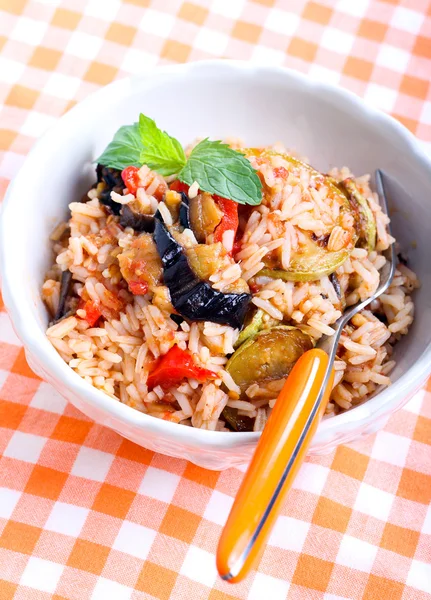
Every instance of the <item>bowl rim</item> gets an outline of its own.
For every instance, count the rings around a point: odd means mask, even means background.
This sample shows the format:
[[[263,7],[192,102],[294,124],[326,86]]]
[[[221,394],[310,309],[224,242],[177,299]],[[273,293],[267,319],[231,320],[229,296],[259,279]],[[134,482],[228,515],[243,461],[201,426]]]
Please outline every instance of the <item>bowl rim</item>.
[[[220,432],[187,427],[179,427],[178,424],[158,419],[116,401],[84,380],[65,363],[50,343],[34,317],[29,324],[25,298],[18,297],[13,290],[13,260],[8,260],[9,252],[13,246],[13,228],[8,226],[8,222],[12,217],[16,204],[13,199],[33,162],[62,128],[75,121],[94,104],[109,98],[109,104],[113,104],[124,96],[135,85],[159,76],[180,76],[226,70],[228,72],[240,71],[251,76],[258,76],[259,72],[271,72],[311,90],[319,96],[355,108],[368,118],[396,133],[412,156],[431,176],[431,162],[413,134],[393,117],[368,104],[353,92],[332,84],[314,79],[302,73],[285,67],[264,65],[240,60],[215,59],[181,64],[173,64],[144,68],[140,74],[117,80],[93,92],[57,120],[34,144],[18,173],[10,184],[1,208],[0,229],[0,265],[3,299],[17,335],[30,353],[35,355],[46,371],[61,379],[64,386],[93,406],[127,424],[155,434],[175,438],[178,442],[215,448],[254,444],[260,436],[260,432]],[[412,389],[418,389],[423,383],[431,370],[431,344],[427,345],[420,358],[412,367],[402,374],[396,382],[367,401],[343,413],[324,420],[320,423],[310,448],[346,426],[393,412],[400,406],[399,397],[406,397]],[[394,397],[398,398],[396,405],[391,401]]]

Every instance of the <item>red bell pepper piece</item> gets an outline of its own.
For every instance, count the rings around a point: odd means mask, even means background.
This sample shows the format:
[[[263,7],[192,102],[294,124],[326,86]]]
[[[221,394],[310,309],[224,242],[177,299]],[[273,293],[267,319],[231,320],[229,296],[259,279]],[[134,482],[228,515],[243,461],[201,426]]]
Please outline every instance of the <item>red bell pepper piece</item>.
[[[233,231],[232,242],[234,241],[239,224],[238,215],[238,205],[235,201],[214,195],[214,198],[220,208],[223,212],[223,216],[221,221],[214,231],[214,242],[223,242],[223,234],[229,230]],[[232,253],[231,249],[230,253]]]
[[[168,388],[178,384],[185,378],[193,378],[200,382],[204,382],[208,379],[214,379],[218,376],[212,371],[196,366],[190,353],[181,349],[176,344],[159,360],[147,379],[147,385],[150,390],[159,385],[163,388]]]
[[[130,281],[128,284],[129,289],[133,295],[145,295],[148,291],[149,287],[147,283],[142,281]]]
[[[121,174],[124,183],[131,194],[136,195],[140,180],[139,179],[138,168],[134,166],[129,166],[124,169]]]
[[[101,311],[99,309],[98,305],[92,300],[88,300],[86,301],[81,299],[80,303],[78,308],[83,310],[87,313],[85,319],[90,327],[93,327],[102,315]]]
[[[170,190],[172,190],[178,192],[178,193],[183,192],[188,195],[189,187],[189,186],[178,179],[173,181],[170,185]]]

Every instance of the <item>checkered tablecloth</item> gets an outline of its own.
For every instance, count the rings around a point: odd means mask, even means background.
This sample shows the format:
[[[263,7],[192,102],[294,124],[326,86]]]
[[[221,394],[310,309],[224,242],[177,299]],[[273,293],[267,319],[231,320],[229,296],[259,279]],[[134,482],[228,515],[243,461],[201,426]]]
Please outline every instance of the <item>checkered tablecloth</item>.
[[[214,558],[217,541],[243,473],[236,469],[217,473],[142,449],[87,419],[30,371],[3,307],[0,314],[0,600],[234,600],[315,600],[430,600],[431,591],[431,387],[418,393],[403,410],[393,415],[384,431],[304,465],[279,519],[258,568],[243,583],[233,586],[217,579]],[[350,89],[402,121],[431,151],[431,4],[429,0],[193,0],[0,0],[0,191],[2,195],[37,137],[70,107],[103,84],[151,65],[216,57],[230,57],[286,65]]]

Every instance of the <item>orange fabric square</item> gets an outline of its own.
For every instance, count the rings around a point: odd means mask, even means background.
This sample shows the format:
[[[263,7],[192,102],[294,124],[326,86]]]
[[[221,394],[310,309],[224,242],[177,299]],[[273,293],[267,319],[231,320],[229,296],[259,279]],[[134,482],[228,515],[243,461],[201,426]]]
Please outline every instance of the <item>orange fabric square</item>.
[[[137,31],[137,29],[133,27],[113,22],[109,28],[105,36],[107,40],[128,46],[131,45]]]
[[[3,580],[0,580],[0,588],[1,596],[2,600],[11,600],[13,599],[18,586],[14,583]]]
[[[418,125],[417,121],[413,119],[410,119],[401,115],[394,114],[393,116],[399,121],[408,129],[412,132],[415,133]]]
[[[358,31],[358,35],[372,41],[381,42],[384,40],[388,27],[383,23],[364,18],[361,21]]]
[[[103,63],[97,62],[93,62],[87,71],[84,76],[84,80],[93,83],[101,85],[106,85],[112,81],[116,75],[118,70],[114,67]]]
[[[72,30],[75,30],[78,24],[81,19],[81,14],[67,9],[61,8],[57,8],[52,19],[51,23],[56,26],[59,27]]]
[[[5,104],[16,107],[24,109],[31,109],[36,101],[39,94],[37,91],[17,84],[12,87],[9,94],[5,100]]]
[[[262,32],[262,27],[255,24],[239,20],[236,22],[232,31],[232,36],[245,42],[253,44],[257,43]]]
[[[330,20],[332,15],[332,11],[329,7],[319,4],[315,2],[309,2],[306,6],[302,15],[303,18],[313,21],[323,25],[327,25]]]
[[[218,590],[214,589],[212,589],[208,598],[208,600],[237,600],[237,597],[232,596]]]
[[[109,515],[123,519],[126,517],[130,507],[136,495],[135,493],[109,484],[103,483],[93,503],[92,509]]]
[[[419,539],[420,533],[413,530],[388,523],[386,523],[381,541],[380,543],[381,547],[386,549],[411,558],[414,556]]]
[[[171,570],[148,561],[146,561],[140,573],[135,586],[137,590],[151,595],[159,600],[169,600],[171,597],[171,593],[177,578],[177,573]]]
[[[35,466],[27,483],[24,491],[27,493],[53,500],[56,500],[59,496],[68,477],[68,475],[59,471],[38,465]]]
[[[181,63],[187,60],[191,51],[191,46],[178,42],[174,40],[166,40],[160,54],[161,58]]]
[[[289,45],[288,50],[288,54],[294,56],[303,60],[307,62],[313,62],[315,58],[317,50],[317,45],[299,38],[293,37]]]
[[[4,150],[8,151],[11,148],[12,144],[16,138],[17,137],[17,133],[13,131],[9,130],[1,129],[0,132],[0,150]]]
[[[126,439],[122,439],[121,445],[117,451],[117,455],[123,458],[139,462],[144,464],[149,465],[154,455],[154,452],[139,446],[136,444]]]
[[[356,479],[363,480],[369,462],[369,458],[346,446],[339,446],[336,451],[331,467],[331,469],[342,473]]]
[[[136,5],[142,8],[150,6],[151,0],[124,0],[125,3]]]
[[[423,416],[419,415],[417,421],[415,429],[413,435],[413,439],[419,442],[431,445],[431,419]]]
[[[27,377],[36,379],[41,381],[40,377],[33,372],[29,366],[26,358],[24,348],[21,348],[17,357],[11,369],[11,372]]]
[[[210,487],[215,488],[215,487],[220,476],[220,472],[205,469],[194,464],[188,461],[186,467],[183,473],[183,477],[184,477],[202,485]]]
[[[347,58],[343,71],[347,75],[364,81],[368,81],[370,80],[373,68],[373,64],[369,62],[362,59],[356,58],[352,56]]]
[[[92,426],[92,422],[85,421],[71,417],[65,416],[61,416],[58,421],[54,430],[51,435],[51,438],[54,439],[78,444],[82,444],[87,436]]]
[[[100,575],[104,567],[110,551],[108,547],[81,539],[77,539],[67,562],[67,566],[92,573],[96,575]]]
[[[426,58],[431,59],[431,38],[418,35],[416,39],[413,49],[413,53],[419,56],[425,57]]]
[[[6,524],[0,537],[0,547],[24,554],[31,555],[43,529],[23,523],[10,520]]]
[[[202,25],[204,22],[208,14],[208,10],[205,8],[189,2],[184,2],[181,6],[178,15],[181,18],[187,21],[192,22],[198,25]]]
[[[316,507],[312,520],[312,523],[343,533],[346,531],[352,513],[352,509],[322,496],[321,496]]]
[[[270,7],[274,5],[276,0],[252,0],[253,2],[266,6]]]
[[[411,96],[422,99],[426,99],[428,92],[429,82],[423,79],[408,75],[405,75],[401,82],[400,88],[400,92],[404,93]]]
[[[47,70],[54,70],[56,67],[62,55],[61,52],[56,50],[39,46],[35,50],[29,62],[30,66]]]
[[[165,534],[188,543],[191,543],[196,533],[196,531],[201,521],[201,517],[182,508],[173,505],[169,505],[160,527],[159,531]]]
[[[7,40],[8,39],[4,36],[0,36],[0,52],[3,48],[3,47],[5,44]]]
[[[21,14],[26,4],[27,0],[0,0],[0,10],[12,13],[17,15]]]
[[[403,583],[393,581],[385,578],[370,574],[364,593],[362,600],[375,600],[380,599],[397,600],[401,600],[403,593],[405,587]]]
[[[431,503],[431,476],[426,474],[411,470],[404,467],[397,491],[397,495],[404,498],[427,504]]]
[[[0,400],[0,426],[6,428],[17,429],[27,409],[26,405],[22,405],[17,403]]]
[[[326,592],[333,567],[333,563],[305,554],[301,554],[298,560],[296,568],[292,579],[292,583],[298,585],[320,591]]]

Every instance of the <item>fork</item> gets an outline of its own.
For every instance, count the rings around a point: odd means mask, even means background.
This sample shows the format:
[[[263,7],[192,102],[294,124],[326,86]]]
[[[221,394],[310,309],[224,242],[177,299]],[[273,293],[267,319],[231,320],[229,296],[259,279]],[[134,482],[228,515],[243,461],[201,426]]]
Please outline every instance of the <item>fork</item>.
[[[387,261],[380,272],[380,283],[374,295],[348,308],[332,327],[336,332],[330,336],[324,334],[314,349],[310,350],[301,356],[290,373],[278,398],[258,443],[255,452],[236,497],[219,542],[217,553],[217,569],[223,579],[232,583],[242,580],[247,574],[264,546],[278,513],[283,499],[290,488],[302,462],[325,409],[333,386],[334,372],[333,366],[342,330],[353,317],[387,290],[393,279],[396,267],[395,245],[391,244],[384,254]],[[385,187],[385,174],[380,170],[376,170],[376,186],[383,213],[389,215]],[[387,231],[391,234],[390,224]]]

